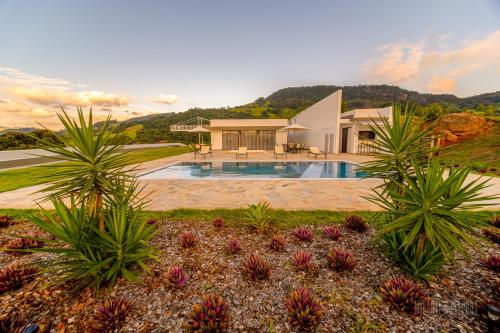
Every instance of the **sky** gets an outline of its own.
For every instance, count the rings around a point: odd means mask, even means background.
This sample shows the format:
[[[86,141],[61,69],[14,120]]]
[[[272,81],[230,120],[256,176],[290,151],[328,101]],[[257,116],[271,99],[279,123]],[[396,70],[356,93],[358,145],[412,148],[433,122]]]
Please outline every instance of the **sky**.
[[[342,85],[375,84],[392,84],[420,92],[445,93],[467,96],[500,90],[500,0],[442,0],[438,1],[376,0],[355,1],[233,0],[181,0],[177,1],[75,0],[0,0],[0,127],[34,126],[38,122],[50,128],[58,128],[56,113],[62,107],[73,113],[79,105],[87,109],[92,106],[97,118],[104,118],[110,111],[117,120],[154,113],[181,112],[194,107],[221,107],[245,104],[284,87],[327,84]]]

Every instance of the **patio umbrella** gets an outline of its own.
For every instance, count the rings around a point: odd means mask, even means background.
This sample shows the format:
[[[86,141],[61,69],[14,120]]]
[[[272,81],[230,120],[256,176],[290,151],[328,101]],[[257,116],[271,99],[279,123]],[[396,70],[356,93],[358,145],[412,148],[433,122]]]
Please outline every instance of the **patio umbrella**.
[[[299,124],[295,123],[281,129],[281,130],[291,132],[296,132],[306,130],[310,129],[309,128]]]
[[[199,144],[200,144],[204,143],[202,141],[201,133],[206,133],[211,131],[199,125],[188,131],[186,132],[194,133],[198,133],[199,135]]]

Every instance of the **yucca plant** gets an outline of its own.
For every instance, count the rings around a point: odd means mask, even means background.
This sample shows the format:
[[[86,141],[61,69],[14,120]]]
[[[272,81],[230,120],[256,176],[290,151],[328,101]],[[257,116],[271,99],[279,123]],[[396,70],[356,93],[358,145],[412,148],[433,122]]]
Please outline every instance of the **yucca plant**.
[[[402,193],[403,189],[401,185],[404,181],[406,175],[414,173],[414,165],[411,161],[424,162],[432,151],[424,139],[430,135],[435,126],[431,125],[424,128],[420,128],[414,125],[415,106],[407,103],[404,108],[401,104],[394,104],[392,108],[392,122],[385,117],[381,117],[382,124],[375,122],[369,125],[371,130],[375,133],[375,137],[368,145],[378,151],[378,153],[373,160],[364,164],[362,168],[362,171],[373,177],[384,179],[384,188]]]
[[[112,144],[113,135],[111,133],[111,115],[101,122],[99,130],[94,129],[92,109],[89,110],[88,120],[86,120],[82,109],[77,107],[77,120],[72,119],[63,108],[57,115],[64,128],[69,147],[65,147],[46,141],[40,141],[41,148],[55,154],[49,158],[66,163],[54,164],[47,166],[41,166],[52,170],[56,167],[58,172],[54,172],[44,180],[51,183],[40,191],[47,194],[46,200],[54,197],[65,198],[76,195],[77,201],[85,204],[92,216],[98,217],[99,229],[103,233],[105,227],[103,213],[104,200],[114,198],[116,187],[115,183],[132,179],[129,173],[135,169],[126,167],[134,161],[127,152],[123,151],[123,146]]]
[[[134,206],[129,205],[130,200],[125,197],[119,197],[113,202],[105,203],[103,214],[106,232],[101,232],[97,226],[99,217],[90,215],[87,208],[83,202],[77,203],[73,199],[68,207],[60,198],[52,198],[55,214],[45,210],[42,217],[31,216],[30,220],[40,228],[55,239],[47,239],[47,246],[39,249],[31,249],[32,252],[52,252],[60,256],[43,263],[47,271],[53,272],[55,276],[55,283],[63,284],[70,282],[71,287],[67,291],[71,293],[76,292],[88,286],[93,286],[97,292],[103,284],[113,284],[118,277],[122,276],[131,281],[137,281],[137,276],[132,269],[139,267],[149,272],[146,262],[151,259],[156,259],[156,249],[147,244],[157,232],[154,227],[142,219]]]
[[[243,222],[250,227],[255,230],[259,232],[265,232],[271,227],[275,220],[275,214],[267,201],[262,203],[254,204],[249,205],[248,210],[245,212]]]
[[[402,245],[407,233],[405,232],[396,232],[394,233],[388,233],[380,236],[381,240],[385,244],[388,251],[388,255],[403,269],[409,274],[418,279],[429,280],[440,271],[445,261],[444,255],[439,249],[434,247],[430,242],[426,242],[421,250],[417,253],[418,242],[414,242],[405,250]]]
[[[445,168],[435,161],[430,161],[426,168],[420,168],[420,164],[412,163],[414,175],[405,174],[402,183],[395,181],[397,185],[404,186],[404,192],[400,192],[391,188],[386,188],[385,192],[377,192],[369,199],[380,206],[385,212],[380,216],[383,223],[379,231],[382,234],[401,232],[405,235],[400,245],[402,250],[408,250],[413,244],[417,244],[415,253],[418,258],[428,242],[446,257],[453,258],[454,249],[467,256],[467,247],[463,244],[474,245],[475,241],[470,235],[481,220],[470,210],[485,206],[478,202],[494,198],[490,196],[482,196],[481,192],[486,186],[486,181],[478,180],[465,182],[470,170],[466,167],[453,169],[446,175]]]

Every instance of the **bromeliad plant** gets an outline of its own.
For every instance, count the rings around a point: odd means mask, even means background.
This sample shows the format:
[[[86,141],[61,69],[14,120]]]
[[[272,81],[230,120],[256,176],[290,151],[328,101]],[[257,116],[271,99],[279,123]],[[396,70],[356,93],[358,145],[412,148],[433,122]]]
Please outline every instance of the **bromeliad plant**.
[[[29,253],[24,251],[23,250],[38,248],[42,247],[44,245],[44,241],[38,238],[31,237],[27,235],[22,235],[17,238],[11,240],[6,244],[6,248],[10,253],[18,255]]]
[[[339,239],[341,235],[341,232],[339,228],[334,226],[325,226],[323,229],[323,233],[325,236],[326,237],[334,241]]]
[[[220,217],[215,217],[213,221],[213,225],[216,230],[220,230],[224,224],[224,219]]]
[[[191,311],[187,325],[188,332],[202,333],[205,332],[219,332],[223,333],[228,331],[229,321],[229,312],[227,304],[222,297],[214,293],[203,297],[202,302],[193,306]]]
[[[118,298],[105,301],[103,305],[99,308],[92,321],[90,322],[89,329],[91,333],[98,333],[121,332],[131,307],[128,301],[124,298]]]
[[[298,240],[308,242],[312,242],[313,238],[313,233],[311,229],[306,227],[299,227],[295,229],[294,229],[292,233]]]
[[[255,281],[263,280],[268,279],[270,275],[271,269],[270,265],[261,257],[255,254],[252,254],[246,258],[243,263],[243,272],[250,280]]]
[[[15,265],[10,266],[0,270],[0,294],[13,290],[15,290],[21,287],[32,280],[38,272],[37,268],[31,267],[27,267]]]
[[[240,252],[241,250],[241,243],[239,239],[237,238],[231,238],[228,242],[228,252],[231,254],[236,254]]]
[[[361,216],[355,215],[350,215],[344,218],[344,225],[347,229],[361,233],[365,232],[368,228],[368,226],[366,222]]]
[[[183,268],[179,266],[174,266],[172,267],[171,267],[166,271],[164,275],[164,279],[168,286],[175,288],[180,288],[184,287],[189,280],[190,278],[188,274],[184,272]]]
[[[180,236],[181,246],[186,249],[189,248],[193,247],[197,244],[198,240],[197,236],[192,232],[188,231],[184,231]]]
[[[488,268],[495,272],[500,272],[500,256],[496,255],[491,255],[486,258],[481,260],[484,265]]]
[[[425,306],[425,302],[429,299],[427,295],[423,290],[420,285],[410,280],[403,277],[396,276],[388,280],[381,286],[380,291],[384,300],[392,305],[396,309],[412,314],[416,312],[418,306]]]
[[[336,271],[352,271],[356,265],[356,259],[351,253],[339,248],[334,247],[327,253],[326,257],[329,267]]]
[[[258,232],[263,233],[270,229],[273,224],[275,220],[275,214],[267,201],[262,203],[254,204],[249,205],[248,209],[245,213],[244,217],[243,222],[250,227]]]
[[[12,217],[7,215],[1,215],[0,218],[0,228],[4,228],[9,226],[14,223],[14,221]]]
[[[299,250],[292,255],[292,263],[295,268],[296,269],[300,271],[315,271],[317,266],[312,262],[312,254],[308,252],[303,250]]]
[[[303,332],[314,331],[317,326],[320,322],[324,313],[320,301],[313,295],[311,290],[307,288],[298,288],[290,293],[288,297],[285,301],[285,307],[287,311],[289,321],[291,326]]]
[[[278,252],[283,251],[284,248],[286,243],[285,237],[281,235],[277,234],[275,234],[271,239],[268,246],[271,250],[276,251]]]

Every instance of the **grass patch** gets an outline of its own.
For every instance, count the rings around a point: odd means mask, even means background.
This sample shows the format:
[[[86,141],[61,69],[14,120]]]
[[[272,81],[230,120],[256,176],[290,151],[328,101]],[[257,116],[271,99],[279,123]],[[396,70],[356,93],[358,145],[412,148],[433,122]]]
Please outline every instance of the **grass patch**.
[[[496,121],[494,126],[488,132],[480,134],[473,138],[465,140],[454,145],[444,148],[439,159],[447,164],[469,165],[473,161],[479,161],[484,163],[488,169],[495,168],[499,171],[493,172],[489,171],[484,175],[497,176],[500,169],[500,121]]]
[[[211,210],[197,209],[176,209],[167,211],[145,211],[141,214],[147,219],[160,219],[164,221],[183,222],[192,222],[211,223],[215,217],[220,217],[224,218],[225,224],[231,226],[242,226],[243,215],[247,209],[215,209]],[[297,211],[275,210],[276,214],[276,227],[283,229],[289,229],[304,225],[314,225],[318,226],[341,223],[346,216],[354,214],[362,216],[368,220],[374,215],[374,212],[366,211],[333,211],[325,210],[303,211],[299,210]],[[25,220],[29,214],[39,214],[41,210],[33,209],[0,209],[0,215],[7,215],[11,216],[16,220]],[[479,218],[485,222],[493,215],[499,215],[500,211],[477,211]]]
[[[63,162],[54,164],[28,167],[17,169],[4,171],[0,171],[0,192],[4,192],[26,187],[45,183],[47,178],[51,175],[61,170],[61,166],[65,166]],[[147,148],[135,150],[129,152],[130,157],[133,161],[133,164],[138,163],[142,163],[162,158],[174,156],[186,153],[190,151],[190,147],[162,147],[158,148]]]

